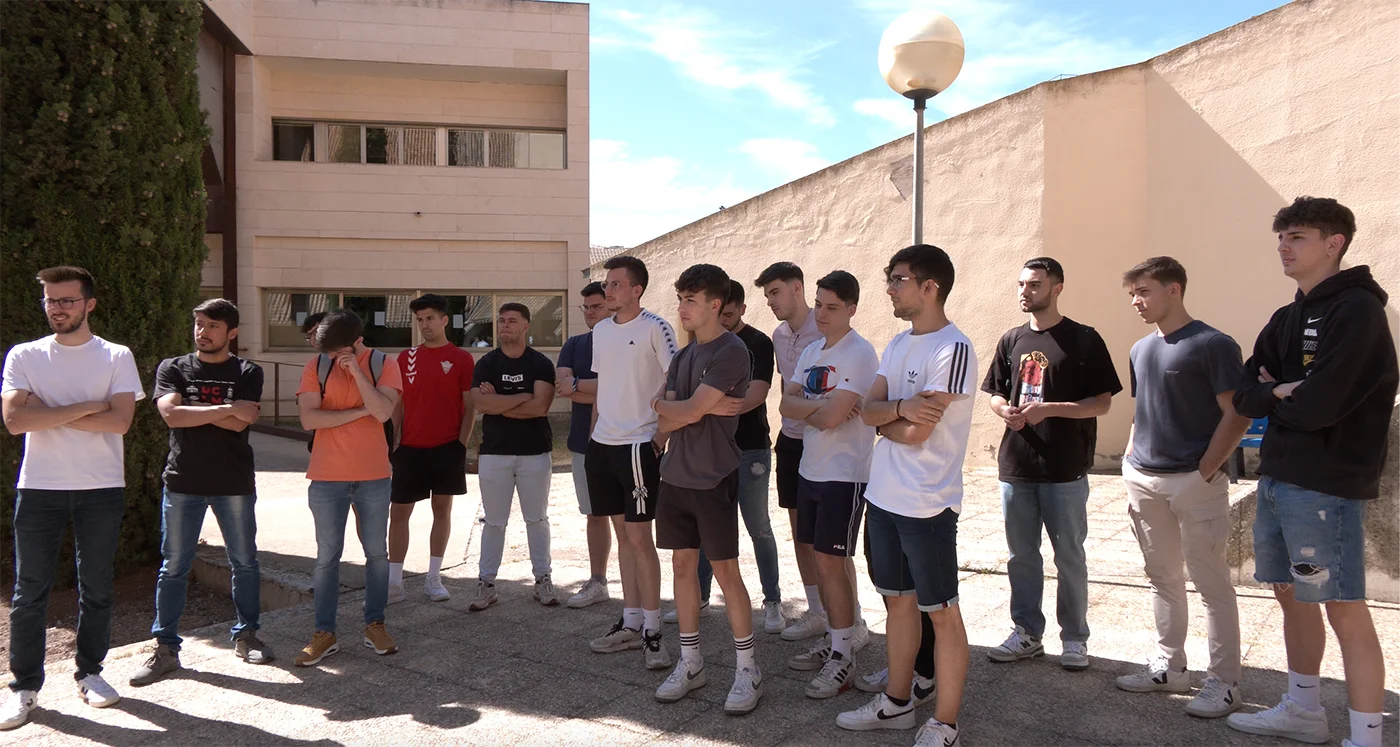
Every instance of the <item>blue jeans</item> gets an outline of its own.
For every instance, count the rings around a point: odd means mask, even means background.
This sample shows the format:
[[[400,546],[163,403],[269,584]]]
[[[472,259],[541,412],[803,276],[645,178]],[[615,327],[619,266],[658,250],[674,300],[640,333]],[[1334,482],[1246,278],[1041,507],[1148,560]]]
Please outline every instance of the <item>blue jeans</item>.
[[[782,601],[779,585],[777,546],[769,517],[769,476],[772,470],[772,451],[768,449],[742,451],[739,466],[738,502],[747,531],[752,541],[755,559],[758,566],[765,603]],[[702,547],[699,558],[698,572],[702,600],[709,600],[714,573]]]
[[[1260,479],[1257,491],[1257,510],[1253,530],[1256,582],[1272,584],[1292,584],[1296,601],[1314,603],[1365,601],[1365,515],[1368,501],[1346,499],[1311,490],[1265,476]]]
[[[178,634],[178,623],[185,606],[189,571],[195,554],[207,508],[212,509],[223,537],[231,567],[233,600],[238,618],[230,633],[233,638],[244,630],[257,630],[259,626],[260,574],[256,552],[255,495],[225,496],[203,496],[179,493],[165,490],[162,504],[162,563],[156,585],[155,616],[151,635],[159,642],[179,652],[182,641]]]
[[[45,679],[46,625],[47,605],[59,556],[69,522],[73,523],[79,602],[76,644],[76,680],[100,672],[109,647],[113,597],[113,561],[126,504],[123,487],[72,491],[18,489],[14,510],[15,584],[10,615],[9,666],[14,677],[9,689],[39,691]]]
[[[366,556],[364,618],[366,625],[384,621],[388,590],[388,575],[387,533],[392,479],[384,478],[379,480],[352,482],[312,481],[308,491],[309,504],[314,520],[317,545],[317,558],[313,573],[313,589],[316,629],[335,634],[339,586],[339,568],[350,506],[354,505],[358,515],[361,545]]]
[[[1044,581],[1041,547],[1042,525],[1051,539],[1057,571],[1057,618],[1063,642],[1086,642],[1090,632],[1087,620],[1088,575],[1084,545],[1087,535],[1087,504],[1089,485],[1086,476],[1076,481],[1063,483],[1000,483],[1008,548],[1010,552],[1008,574],[1011,591],[1010,611],[1013,622],[1037,638],[1045,633],[1046,619],[1041,609]]]

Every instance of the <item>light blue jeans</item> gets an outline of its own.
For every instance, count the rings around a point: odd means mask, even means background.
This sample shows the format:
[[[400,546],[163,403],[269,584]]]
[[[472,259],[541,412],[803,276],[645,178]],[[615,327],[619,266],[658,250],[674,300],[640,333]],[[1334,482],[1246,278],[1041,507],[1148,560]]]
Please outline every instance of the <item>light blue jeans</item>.
[[[317,545],[317,558],[313,574],[313,588],[316,629],[335,634],[339,586],[339,566],[343,550],[347,520],[351,505],[355,506],[359,521],[361,545],[366,556],[364,618],[366,625],[384,621],[388,590],[388,568],[387,535],[391,488],[391,479],[352,482],[312,481],[308,491],[309,504],[314,520]]]
[[[152,636],[159,642],[179,652],[183,641],[178,634],[178,624],[186,603],[189,571],[195,554],[207,509],[211,509],[220,528],[231,567],[233,599],[237,618],[230,634],[234,638],[245,629],[256,631],[259,626],[260,576],[256,547],[255,495],[207,496],[178,493],[165,490],[162,503],[162,563],[156,584],[155,613]]]
[[[1032,636],[1043,636],[1047,620],[1041,609],[1044,583],[1043,566],[1041,551],[1042,525],[1051,539],[1057,571],[1057,620],[1061,630],[1061,640],[1067,642],[1086,642],[1090,633],[1087,618],[1088,575],[1084,545],[1087,535],[1087,503],[1089,484],[1086,476],[1076,481],[1063,483],[1000,483],[1007,541],[1009,550],[1008,575],[1011,588],[1010,612],[1013,622]]]
[[[779,584],[777,547],[769,516],[769,477],[772,470],[772,451],[769,449],[742,451],[739,466],[738,500],[742,517],[753,545],[755,560],[758,566],[765,602],[781,602],[782,597]],[[698,569],[702,600],[709,601],[713,575],[712,567],[701,548]]]

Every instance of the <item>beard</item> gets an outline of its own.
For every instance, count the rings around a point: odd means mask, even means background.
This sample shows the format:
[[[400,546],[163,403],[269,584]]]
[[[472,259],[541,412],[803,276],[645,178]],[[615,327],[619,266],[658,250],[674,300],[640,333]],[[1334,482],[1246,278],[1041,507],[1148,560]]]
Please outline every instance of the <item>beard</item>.
[[[1042,311],[1048,308],[1050,304],[1050,298],[1045,298],[1038,302],[1029,300],[1025,301],[1025,307],[1024,311],[1027,313],[1034,313]]]
[[[923,311],[923,307],[922,303],[916,302],[909,305],[903,305],[896,301],[893,304],[893,312],[895,317],[905,321],[909,321],[919,316]]]
[[[85,320],[86,316],[86,310],[82,309],[75,305],[74,309],[69,313],[68,320],[63,323],[56,322],[51,316],[48,320],[51,330],[57,334],[68,334],[76,331],[81,327]]]

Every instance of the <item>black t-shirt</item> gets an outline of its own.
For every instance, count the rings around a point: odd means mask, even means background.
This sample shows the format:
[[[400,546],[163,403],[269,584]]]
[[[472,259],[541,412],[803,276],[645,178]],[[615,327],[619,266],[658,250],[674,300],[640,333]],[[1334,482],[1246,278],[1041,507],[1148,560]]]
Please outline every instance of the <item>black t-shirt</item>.
[[[736,334],[748,349],[751,361],[751,383],[772,383],[775,357],[772,341],[767,335],[751,325],[747,324]],[[765,401],[752,410],[739,416],[736,441],[741,451],[769,449],[771,445],[768,419]]]
[[[555,367],[548,357],[528,346],[519,358],[510,358],[498,348],[489,352],[476,362],[473,378],[474,388],[484,382],[491,384],[497,394],[508,395],[534,392],[536,382],[544,382],[553,387],[555,380]],[[509,455],[536,455],[552,451],[552,433],[547,417],[520,419],[488,414],[483,416],[480,454]]]
[[[166,489],[173,492],[204,496],[250,495],[256,492],[253,453],[246,430],[236,432],[211,424],[188,428],[171,428],[169,434],[169,454],[163,476]],[[183,406],[215,406],[240,401],[260,402],[264,383],[264,371],[255,363],[234,357],[217,364],[205,363],[192,353],[162,361],[156,372],[155,400],[170,394],[179,394]]]
[[[1123,390],[1104,340],[1094,329],[1066,318],[1048,330],[1035,331],[1027,324],[1008,331],[1000,340],[982,387],[985,392],[1001,396],[1016,407],[1033,402],[1073,402],[1106,393],[1115,394]],[[1079,419],[1052,417],[1017,431],[1006,428],[1000,447],[998,462],[1000,479],[1010,482],[1071,482],[1085,475],[1094,462],[1097,418]]]

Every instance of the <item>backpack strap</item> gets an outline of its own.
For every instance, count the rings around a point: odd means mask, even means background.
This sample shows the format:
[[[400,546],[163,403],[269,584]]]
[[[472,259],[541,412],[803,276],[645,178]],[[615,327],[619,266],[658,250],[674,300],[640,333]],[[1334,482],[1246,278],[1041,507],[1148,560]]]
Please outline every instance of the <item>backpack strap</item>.
[[[323,354],[318,354],[317,373],[321,397],[325,397],[327,383],[334,366],[334,361],[330,356]]]
[[[381,376],[387,360],[387,354],[377,349],[372,349],[370,359],[370,370],[372,382],[376,387]]]

